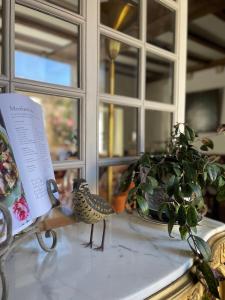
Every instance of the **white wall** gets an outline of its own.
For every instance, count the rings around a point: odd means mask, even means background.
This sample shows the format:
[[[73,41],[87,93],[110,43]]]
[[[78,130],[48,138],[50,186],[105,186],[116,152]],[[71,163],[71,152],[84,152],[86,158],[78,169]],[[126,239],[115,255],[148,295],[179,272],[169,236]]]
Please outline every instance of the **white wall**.
[[[200,92],[209,90],[220,89],[223,91],[222,96],[223,94],[222,108],[221,115],[220,124],[225,123],[225,68],[221,66],[214,68],[200,71],[187,75],[186,88],[186,93],[195,92]],[[160,80],[162,81],[157,81],[153,84],[147,86],[147,90],[151,88],[151,94],[156,98],[163,98],[170,90],[169,86],[171,82],[164,80]],[[207,133],[203,136],[209,136],[214,142],[214,148],[213,153],[221,154],[225,154],[225,136],[223,135],[218,136],[214,133]],[[157,120],[157,123],[162,122],[162,120]]]
[[[213,68],[200,71],[190,74],[188,74],[187,78],[186,87],[186,91],[189,92],[193,92],[204,91],[214,89],[225,88],[225,68],[223,67],[215,67],[217,68]]]

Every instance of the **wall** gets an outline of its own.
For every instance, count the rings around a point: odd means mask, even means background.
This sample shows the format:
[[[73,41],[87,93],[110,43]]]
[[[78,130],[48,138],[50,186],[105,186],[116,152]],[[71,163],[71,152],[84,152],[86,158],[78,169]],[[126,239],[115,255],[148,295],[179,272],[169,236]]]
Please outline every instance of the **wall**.
[[[187,79],[186,85],[186,89],[187,93],[194,92],[205,91],[215,89],[222,89],[223,93],[222,94],[222,108],[221,113],[220,124],[225,123],[225,68],[221,66],[215,68],[199,71],[192,74],[188,74]],[[216,136],[215,133],[207,133],[203,135],[206,135],[210,137],[211,137],[214,142],[214,148],[213,153],[221,154],[225,154],[225,137],[224,135]]]
[[[187,93],[204,91],[216,89],[222,89],[222,105],[220,123],[221,124],[225,123],[225,68],[221,66],[210,69],[200,71],[187,75],[186,88]],[[155,98],[159,98],[163,99],[165,96],[171,89],[169,88],[170,82],[166,80],[162,80],[154,82],[156,83],[147,86],[147,94],[149,94],[151,88],[151,95],[154,95]],[[225,136],[223,135],[218,136],[214,133],[205,133],[204,136],[209,136],[214,142],[214,148],[213,153],[221,154],[225,154]],[[163,118],[157,119],[157,123],[163,122]]]

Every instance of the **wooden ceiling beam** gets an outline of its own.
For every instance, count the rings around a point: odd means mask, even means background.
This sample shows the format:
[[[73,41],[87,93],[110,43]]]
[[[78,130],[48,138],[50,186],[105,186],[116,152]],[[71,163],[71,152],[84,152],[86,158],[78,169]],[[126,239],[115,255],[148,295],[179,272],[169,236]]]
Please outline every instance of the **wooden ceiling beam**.
[[[225,7],[225,0],[189,0],[189,2],[188,21],[190,22],[196,19],[204,16],[208,14],[213,14],[222,11]],[[166,15],[159,16],[161,17],[154,19],[152,23],[147,25],[147,32],[151,32],[151,38],[152,38],[156,37],[163,33],[168,32],[168,28],[170,28],[171,23],[171,19],[170,15],[166,14]]]
[[[195,42],[204,46],[212,49],[218,52],[225,54],[225,47],[222,46],[218,44],[217,43],[210,40],[205,37],[203,37],[193,32],[188,32],[188,39],[189,39]]]
[[[225,22],[225,15],[224,11],[221,11],[214,14],[214,15],[224,22]]]
[[[67,30],[58,26],[56,26],[48,22],[41,21],[37,18],[31,17],[32,16],[16,13],[15,19],[16,23],[26,26],[29,30],[29,28],[33,28],[44,32],[45,33],[51,34],[65,39],[74,40],[77,36],[76,32],[71,30]],[[72,24],[71,27],[73,26]]]
[[[61,0],[46,0],[46,2],[59,6],[63,8],[71,11],[76,11],[74,12],[78,11],[79,7],[79,4],[77,8],[76,7],[75,2],[74,0],[74,4],[68,2],[64,0],[63,1]]]
[[[190,73],[203,70],[215,67],[221,66],[225,66],[225,56],[224,58],[212,61],[209,63],[205,64],[201,66],[193,66],[188,68],[187,71],[189,73]]]
[[[61,47],[60,46],[54,43],[31,36],[30,36],[23,34],[15,32],[15,39],[19,41],[25,42],[26,43],[30,43],[32,45],[37,45],[42,47],[47,48],[50,50],[56,50]],[[44,49],[43,51],[45,51]]]
[[[223,0],[189,0],[188,4],[189,8],[188,17],[189,22],[194,20],[195,19],[202,17],[208,14],[213,14],[225,9],[225,1]]]
[[[38,49],[31,48],[21,45],[16,45],[16,50],[18,51],[25,52],[27,53],[36,55],[41,56],[45,56],[46,54],[46,52],[44,51],[42,51]]]
[[[207,58],[205,58],[201,56],[200,55],[195,53],[191,51],[188,51],[188,53],[187,58],[193,61],[204,64],[211,62],[211,60]]]

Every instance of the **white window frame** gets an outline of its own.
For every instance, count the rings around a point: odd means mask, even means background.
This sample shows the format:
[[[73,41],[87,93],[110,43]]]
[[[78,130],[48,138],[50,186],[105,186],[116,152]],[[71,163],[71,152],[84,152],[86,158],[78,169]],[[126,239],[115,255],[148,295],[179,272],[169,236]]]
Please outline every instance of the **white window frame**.
[[[185,92],[186,70],[186,50],[187,28],[187,0],[177,0],[176,2],[172,0],[156,0],[161,4],[175,11],[176,11],[175,38],[175,53],[171,52],[150,44],[146,42],[147,10],[147,0],[140,0],[140,39],[132,37],[101,24],[100,21],[100,0],[94,0],[95,4],[94,5],[98,4],[98,11],[92,12],[93,19],[94,17],[98,17],[98,45],[92,45],[95,49],[98,48],[98,65],[96,71],[99,79],[100,49],[100,36],[101,34],[123,42],[140,50],[139,76],[138,80],[139,92],[138,98],[131,98],[122,96],[99,93],[99,83],[98,81],[97,94],[97,101],[96,106],[98,107],[100,102],[109,103],[113,103],[119,105],[128,105],[137,108],[139,112],[138,129],[138,137],[139,145],[138,152],[141,153],[145,151],[145,110],[150,109],[160,111],[173,113],[173,123],[180,122],[184,122],[185,116]],[[174,62],[174,95],[173,104],[160,103],[155,101],[150,101],[145,99],[145,83],[146,61],[146,52],[151,52]],[[130,163],[135,157],[123,157],[119,158],[97,159],[97,167],[108,166]],[[96,135],[98,134],[98,129]]]
[[[98,192],[98,181],[99,167],[111,165],[126,164],[138,157],[130,157],[99,159],[98,142],[98,126],[99,102],[136,107],[139,115],[138,124],[138,153],[144,152],[145,148],[145,109],[151,109],[172,112],[174,117],[173,122],[184,122],[185,116],[185,97],[186,63],[187,23],[187,0],[156,0],[161,4],[177,12],[176,23],[176,39],[175,52],[173,53],[159,48],[146,42],[146,25],[147,0],[140,0],[140,39],[132,37],[103,25],[100,22],[100,0],[81,0],[81,11],[80,15],[73,13],[42,0],[2,0],[4,3],[4,12],[5,20],[3,28],[4,28],[3,50],[4,75],[0,75],[0,87],[3,87],[6,92],[13,92],[17,89],[23,90],[27,92],[45,93],[50,95],[63,96],[80,100],[81,123],[80,142],[81,155],[80,160],[72,161],[58,162],[54,163],[55,170],[60,170],[69,168],[73,169],[77,168],[81,170],[81,175],[86,178],[93,192]],[[14,39],[15,3],[49,14],[71,23],[80,25],[80,63],[82,71],[80,80],[81,84],[81,88],[66,87],[17,78],[14,78]],[[138,98],[132,98],[121,96],[99,93],[100,34],[105,35],[140,49],[139,62],[139,93]],[[168,104],[145,100],[145,87],[146,55],[147,51],[160,55],[175,62],[174,71],[174,104]]]

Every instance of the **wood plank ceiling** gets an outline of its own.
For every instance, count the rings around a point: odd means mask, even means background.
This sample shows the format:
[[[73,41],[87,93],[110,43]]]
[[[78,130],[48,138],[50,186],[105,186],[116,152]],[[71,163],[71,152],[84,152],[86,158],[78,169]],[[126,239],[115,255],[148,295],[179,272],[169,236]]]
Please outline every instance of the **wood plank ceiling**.
[[[225,63],[225,0],[189,0],[188,3],[189,8],[188,19],[188,54],[187,71],[192,72],[217,66],[224,65]]]

